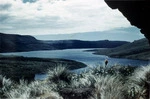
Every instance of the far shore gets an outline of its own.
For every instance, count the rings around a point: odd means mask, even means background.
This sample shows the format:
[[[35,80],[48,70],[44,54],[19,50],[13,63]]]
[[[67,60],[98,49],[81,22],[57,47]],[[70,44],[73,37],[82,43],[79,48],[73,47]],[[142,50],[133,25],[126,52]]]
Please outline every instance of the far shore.
[[[114,55],[111,51],[112,51],[111,48],[107,48],[105,49],[99,49],[87,50],[85,51],[90,51],[94,53],[92,54],[99,55],[105,55],[109,57],[116,58],[123,58],[137,60],[150,61],[150,51],[146,52],[142,52],[137,54],[127,55],[123,54],[125,55],[117,54]]]

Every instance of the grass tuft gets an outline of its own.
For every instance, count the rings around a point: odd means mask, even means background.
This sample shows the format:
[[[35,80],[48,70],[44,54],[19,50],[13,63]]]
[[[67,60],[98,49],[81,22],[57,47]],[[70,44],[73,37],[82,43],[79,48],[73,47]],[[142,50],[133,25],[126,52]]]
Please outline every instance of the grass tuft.
[[[71,79],[71,77],[72,73],[68,70],[66,66],[60,65],[57,66],[53,68],[50,68],[48,71],[48,76],[47,80],[52,82],[55,83],[63,82],[70,83]]]
[[[24,99],[33,99],[37,98],[42,99],[149,99],[150,91],[150,65],[145,67],[139,67],[137,68],[129,66],[123,66],[117,65],[110,67],[104,67],[100,66],[92,68],[83,72],[79,74],[74,73],[68,70],[66,66],[62,65],[58,65],[58,66],[49,69],[48,72],[48,77],[46,80],[42,81],[33,81],[29,83],[29,82],[25,80],[21,80],[17,83],[13,82],[12,80],[0,75],[0,98],[17,99],[15,98]]]
[[[128,88],[129,86],[130,94],[132,93],[132,95],[134,98],[141,97],[145,99],[147,99],[146,97],[150,98],[150,64],[149,66],[145,66],[143,67],[137,68],[131,77],[130,76],[127,84]]]
[[[13,87],[14,84],[12,80],[5,77],[1,75],[0,76],[0,97],[4,98],[5,96],[5,92],[6,92],[12,89],[14,86]]]

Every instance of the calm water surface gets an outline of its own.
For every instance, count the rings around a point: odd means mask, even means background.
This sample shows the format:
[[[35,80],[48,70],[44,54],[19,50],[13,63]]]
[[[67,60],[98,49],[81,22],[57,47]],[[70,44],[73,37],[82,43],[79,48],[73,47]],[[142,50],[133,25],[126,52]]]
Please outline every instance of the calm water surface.
[[[15,55],[20,56],[31,57],[48,58],[60,58],[73,60],[77,61],[82,62],[90,66],[98,65],[99,64],[103,64],[105,59],[108,59],[110,65],[111,63],[111,65],[118,64],[125,65],[140,66],[144,66],[149,64],[149,61],[135,60],[130,59],[116,58],[111,58],[104,55],[99,55],[91,54],[94,52],[87,52],[84,50],[90,50],[88,49],[68,49],[64,50],[54,50],[38,51],[22,52],[5,53],[1,53],[4,55]]]
[[[87,52],[84,50],[90,50],[88,49],[67,49],[65,50],[54,50],[38,51],[22,52],[5,53],[1,53],[4,55],[15,55],[20,56],[31,57],[48,58],[60,58],[72,60],[78,61],[86,64],[89,66],[93,67],[94,66],[100,65],[104,65],[104,61],[106,58],[109,62],[108,64],[109,66],[112,65],[118,64],[128,66],[126,65],[139,66],[145,66],[149,64],[150,63],[149,61],[135,60],[129,59],[115,58],[111,58],[107,56],[103,55],[99,55],[91,54],[94,52]],[[35,79],[42,79],[46,77],[46,75],[37,74],[36,76],[35,74]],[[81,68],[83,69],[79,69],[74,72],[79,72],[84,70],[87,68]]]

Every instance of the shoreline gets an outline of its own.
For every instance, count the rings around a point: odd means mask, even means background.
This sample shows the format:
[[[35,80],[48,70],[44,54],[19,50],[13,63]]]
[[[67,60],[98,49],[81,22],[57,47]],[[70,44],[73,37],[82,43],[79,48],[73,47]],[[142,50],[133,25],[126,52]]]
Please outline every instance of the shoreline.
[[[51,58],[41,58],[31,57],[15,56],[9,56],[1,55],[0,58],[0,75],[2,75],[12,79],[16,81],[19,81],[21,79],[25,79],[31,81],[34,79],[35,74],[40,73],[46,73],[48,69],[52,68],[58,65],[62,66],[66,66],[69,70],[74,70],[86,67],[87,66],[83,63],[72,60],[63,59]]]
[[[96,49],[90,50],[94,52],[94,54],[100,55],[104,55],[115,58],[124,58],[128,59],[141,60],[150,61],[150,46],[148,40],[145,38],[137,40],[136,40],[128,44],[125,44],[121,46],[113,48],[101,49]]]
[[[92,50],[86,50],[92,52],[94,53],[92,54],[99,55],[105,55],[112,58],[122,58],[136,60],[149,61],[150,61],[150,56],[149,55],[150,51],[138,53],[136,54],[127,55],[129,54],[125,55],[127,54],[113,54],[113,52],[111,52],[111,49],[94,49]],[[144,55],[141,55],[142,54]]]

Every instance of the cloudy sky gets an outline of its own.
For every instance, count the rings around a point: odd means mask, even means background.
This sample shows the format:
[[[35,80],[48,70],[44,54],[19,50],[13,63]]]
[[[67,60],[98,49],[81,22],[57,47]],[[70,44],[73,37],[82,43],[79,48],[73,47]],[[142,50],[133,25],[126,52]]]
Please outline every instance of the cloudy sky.
[[[109,31],[118,30],[121,28],[123,33],[126,33],[126,29],[132,28],[132,27],[125,17],[117,10],[113,10],[107,6],[105,2],[102,0],[0,0],[0,32],[7,33],[15,34],[30,35],[37,35],[58,34],[67,34],[87,32],[100,31],[101,35],[102,35],[103,31]],[[144,37],[138,33],[133,32],[135,36],[133,39],[136,39]],[[134,31],[139,31],[138,29],[133,27]],[[113,33],[108,32],[113,36],[115,34]],[[131,37],[132,35],[126,34]]]

